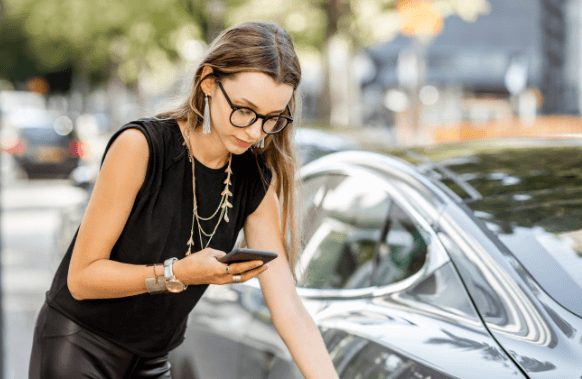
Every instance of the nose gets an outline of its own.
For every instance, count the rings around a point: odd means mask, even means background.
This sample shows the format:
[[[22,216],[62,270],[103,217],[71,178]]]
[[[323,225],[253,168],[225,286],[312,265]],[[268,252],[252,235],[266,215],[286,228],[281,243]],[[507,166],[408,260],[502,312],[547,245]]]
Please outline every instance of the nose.
[[[261,138],[263,133],[262,128],[262,119],[258,118],[257,118],[254,123],[245,128],[245,130],[250,140],[257,141]]]

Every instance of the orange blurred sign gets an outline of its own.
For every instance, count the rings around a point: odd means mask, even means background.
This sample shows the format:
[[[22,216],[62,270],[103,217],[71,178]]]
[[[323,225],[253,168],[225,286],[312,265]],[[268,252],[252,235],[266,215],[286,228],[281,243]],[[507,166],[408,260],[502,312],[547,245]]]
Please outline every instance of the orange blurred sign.
[[[47,93],[49,90],[49,85],[47,80],[41,77],[33,77],[26,82],[26,88],[30,91],[38,93],[43,94]]]
[[[565,136],[573,136],[582,137],[582,118],[574,116],[560,115],[554,115],[550,116],[541,116],[536,118],[533,122],[527,123],[523,122],[516,118],[485,123],[462,123],[455,125],[449,125],[431,126],[433,139],[435,143],[444,143],[468,140],[499,138],[532,137]]]
[[[423,0],[399,0],[396,7],[401,19],[401,24],[400,28],[402,33],[409,36],[434,36],[438,34],[442,31],[444,25],[444,21],[443,17],[440,13],[434,6],[431,1]]]

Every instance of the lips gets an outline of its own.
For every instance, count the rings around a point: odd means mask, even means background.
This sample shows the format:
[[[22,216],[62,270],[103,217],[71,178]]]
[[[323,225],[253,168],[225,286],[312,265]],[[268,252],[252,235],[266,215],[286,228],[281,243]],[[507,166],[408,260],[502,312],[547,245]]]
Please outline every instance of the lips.
[[[239,146],[247,148],[251,146],[251,143],[244,141],[235,137],[235,140],[236,142]]]

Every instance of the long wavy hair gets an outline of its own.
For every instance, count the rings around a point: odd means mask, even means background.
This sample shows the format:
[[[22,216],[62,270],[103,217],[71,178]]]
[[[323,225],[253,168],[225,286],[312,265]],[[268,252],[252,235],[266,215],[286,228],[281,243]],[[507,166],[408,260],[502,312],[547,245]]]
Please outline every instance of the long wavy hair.
[[[260,22],[250,22],[236,25],[223,31],[211,44],[206,56],[196,71],[189,96],[183,103],[174,109],[156,116],[184,120],[189,127],[196,128],[201,126],[203,119],[202,112],[204,105],[204,98],[200,83],[208,77],[201,77],[203,67],[209,66],[222,77],[250,71],[266,73],[277,82],[292,86],[294,90],[289,106],[295,121],[282,131],[265,139],[265,148],[252,150],[255,155],[262,154],[266,164],[272,170],[277,195],[282,205],[281,213],[283,233],[287,255],[293,278],[297,280],[296,272],[299,255],[299,230],[298,215],[295,211],[296,193],[296,159],[292,139],[292,131],[297,126],[301,111],[301,103],[298,88],[301,78],[301,69],[291,38],[285,30],[276,24]]]

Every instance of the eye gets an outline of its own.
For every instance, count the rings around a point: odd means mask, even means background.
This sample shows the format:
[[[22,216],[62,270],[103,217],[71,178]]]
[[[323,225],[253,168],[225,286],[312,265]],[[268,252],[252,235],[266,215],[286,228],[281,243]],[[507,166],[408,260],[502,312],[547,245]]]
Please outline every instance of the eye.
[[[254,116],[254,112],[251,110],[247,108],[239,108],[237,111],[238,114],[243,117],[252,117]]]
[[[270,133],[276,133],[280,131],[286,127],[289,122],[289,120],[284,117],[279,116],[275,116],[266,120],[263,127],[264,127],[265,132]]]

